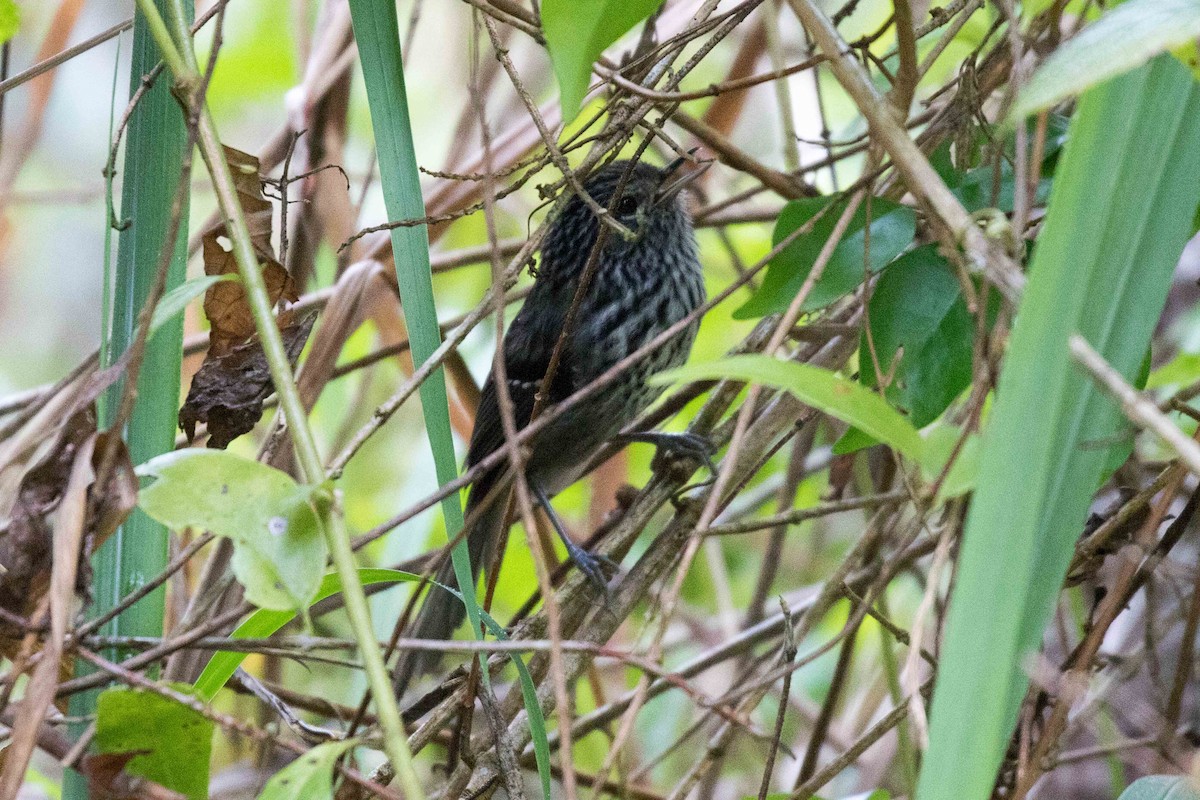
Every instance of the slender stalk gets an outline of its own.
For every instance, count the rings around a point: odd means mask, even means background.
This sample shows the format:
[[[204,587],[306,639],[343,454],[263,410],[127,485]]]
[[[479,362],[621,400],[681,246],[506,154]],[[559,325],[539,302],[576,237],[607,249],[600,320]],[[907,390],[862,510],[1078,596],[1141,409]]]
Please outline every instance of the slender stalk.
[[[335,495],[327,489],[315,489],[325,481],[323,466],[276,322],[258,261],[214,123],[206,105],[192,96],[189,89],[199,83],[194,52],[182,9],[183,0],[170,0],[178,40],[172,41],[165,23],[152,0],[137,0],[143,15],[156,21],[148,27],[161,48],[183,102],[197,105],[200,150],[212,180],[245,290],[280,404],[286,417],[303,479],[313,486],[323,530],[336,569],[342,581],[346,609],[361,655],[368,682],[376,699],[376,709],[384,735],[384,750],[395,766],[406,795],[414,800],[425,797],[416,775],[391,683],[375,638],[366,599]]]

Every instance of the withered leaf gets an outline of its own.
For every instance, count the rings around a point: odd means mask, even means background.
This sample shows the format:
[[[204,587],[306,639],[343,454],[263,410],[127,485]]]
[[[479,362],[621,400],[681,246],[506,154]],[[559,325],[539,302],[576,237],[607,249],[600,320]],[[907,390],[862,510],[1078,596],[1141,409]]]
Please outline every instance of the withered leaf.
[[[52,447],[23,477],[7,523],[0,522],[0,567],[0,606],[16,615],[31,618],[48,590],[53,563],[53,515],[58,511],[75,461],[89,453],[80,449],[86,447],[91,451],[92,469],[96,468],[113,434],[96,435],[96,415],[93,405],[88,405],[69,417],[62,426]],[[88,489],[88,509],[84,532],[86,552],[82,553],[75,582],[75,592],[87,597],[91,575],[87,558],[127,517],[137,502],[137,479],[124,442],[118,439],[111,443],[118,449],[104,488],[93,483]],[[0,626],[0,654],[11,656],[18,650],[22,631],[10,626]],[[95,446],[89,440],[96,436]]]
[[[297,290],[288,272],[276,258],[272,245],[272,207],[262,194],[258,158],[225,146],[225,154],[232,171],[239,201],[248,225],[252,244],[262,267],[264,279],[272,306],[282,301],[295,302],[298,298]],[[205,295],[204,309],[211,326],[209,357],[223,356],[255,334],[254,319],[242,285],[237,282],[223,282],[210,287]],[[224,222],[220,222],[202,233],[202,255],[207,275],[237,274],[238,270]],[[281,328],[289,326],[292,322],[286,311],[280,321]]]
[[[263,402],[274,389],[262,345],[256,338],[237,346],[227,353],[216,357],[209,355],[193,379],[186,401],[179,414],[180,427],[190,439],[194,438],[197,422],[207,423],[209,436],[207,447],[225,449],[231,441],[252,429],[263,414]],[[306,342],[315,320],[315,314],[311,314],[300,321],[280,330],[290,363],[294,365]]]

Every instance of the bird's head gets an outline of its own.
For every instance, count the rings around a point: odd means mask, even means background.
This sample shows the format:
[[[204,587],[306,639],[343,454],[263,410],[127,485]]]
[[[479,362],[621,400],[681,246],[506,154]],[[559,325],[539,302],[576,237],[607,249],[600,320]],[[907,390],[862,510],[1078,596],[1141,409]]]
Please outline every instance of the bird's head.
[[[684,170],[685,160],[681,158],[662,168],[641,162],[617,161],[608,164],[591,174],[584,183],[584,189],[591,198],[632,233],[628,237],[613,229],[607,232],[603,257],[627,259],[653,255],[657,252],[691,251],[694,241],[691,219],[684,202],[684,190],[703,170]],[[543,267],[572,274],[582,268],[595,244],[600,225],[595,212],[577,195],[572,195],[552,222],[543,245]]]

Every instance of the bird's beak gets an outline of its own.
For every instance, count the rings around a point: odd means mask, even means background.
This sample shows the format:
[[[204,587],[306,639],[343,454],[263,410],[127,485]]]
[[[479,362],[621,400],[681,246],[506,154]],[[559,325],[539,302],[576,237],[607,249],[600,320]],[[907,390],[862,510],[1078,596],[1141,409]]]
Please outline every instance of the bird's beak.
[[[696,168],[680,174],[674,174],[689,160],[684,157],[679,157],[666,167],[663,172],[663,182],[655,194],[654,205],[661,205],[670,201],[674,198],[689,185],[699,178],[711,165],[712,161],[704,161],[698,162]]]

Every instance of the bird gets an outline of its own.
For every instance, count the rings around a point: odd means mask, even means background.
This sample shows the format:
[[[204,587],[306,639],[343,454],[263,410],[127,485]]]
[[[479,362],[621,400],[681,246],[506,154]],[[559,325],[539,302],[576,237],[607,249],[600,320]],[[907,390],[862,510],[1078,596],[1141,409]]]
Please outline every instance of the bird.
[[[704,281],[694,230],[683,191],[704,169],[680,172],[686,159],[680,158],[662,168],[640,161],[617,160],[597,169],[582,183],[585,192],[633,235],[608,232],[563,348],[548,391],[547,412],[705,303]],[[606,582],[600,560],[574,543],[549,502],[551,497],[580,478],[585,464],[654,401],[661,390],[647,381],[652,374],[684,363],[700,326],[698,317],[608,386],[554,419],[533,438],[524,470],[533,498],[542,506],[576,566],[602,588]],[[500,344],[517,430],[526,427],[530,418],[602,224],[593,209],[577,194],[571,194],[548,225],[532,288]],[[508,515],[507,492],[497,497],[511,471],[505,462],[477,477],[468,494],[466,539],[474,580],[494,558]],[[466,615],[462,600],[434,584],[408,632],[413,639],[448,640]],[[506,444],[493,371],[484,384],[465,463],[468,469]],[[710,443],[696,435],[648,431],[625,434],[620,440],[647,442],[710,463]],[[411,650],[401,655],[394,671],[400,696],[411,678],[434,668],[439,657],[436,652]],[[454,568],[447,557],[434,578],[437,584],[457,589]]]

